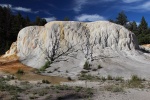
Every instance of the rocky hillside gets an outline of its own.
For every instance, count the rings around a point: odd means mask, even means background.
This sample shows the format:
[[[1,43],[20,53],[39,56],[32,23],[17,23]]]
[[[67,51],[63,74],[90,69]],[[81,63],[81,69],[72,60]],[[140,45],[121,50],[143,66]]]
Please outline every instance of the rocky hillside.
[[[122,76],[128,79],[132,75],[136,74],[142,77],[150,78],[150,55],[139,51],[139,47],[136,38],[134,34],[126,29],[122,26],[110,22],[104,21],[92,22],[86,23],[82,22],[66,21],[65,22],[61,21],[48,22],[45,26],[30,26],[23,29],[19,32],[17,40],[10,49],[3,57],[6,57],[16,53],[19,59],[23,64],[36,68],[40,68],[44,65],[49,62],[51,63],[50,67],[46,69],[45,74],[52,75],[59,75],[64,76],[77,77],[78,73],[84,72],[95,75],[100,76],[100,75],[105,76],[109,75],[116,76]]]

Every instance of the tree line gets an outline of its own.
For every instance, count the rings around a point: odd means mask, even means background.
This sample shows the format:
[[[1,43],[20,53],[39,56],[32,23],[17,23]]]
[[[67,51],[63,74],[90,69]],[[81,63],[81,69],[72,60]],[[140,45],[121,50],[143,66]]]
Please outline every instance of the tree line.
[[[144,16],[142,17],[139,25],[136,25],[138,24],[134,21],[129,21],[127,17],[124,12],[125,11],[121,11],[116,18],[116,20],[114,20],[110,19],[109,21],[114,23],[119,24],[125,27],[129,30],[135,34],[138,40],[139,44],[150,44],[150,27],[148,27],[148,24],[145,19]]]
[[[21,29],[27,26],[34,25],[40,25],[42,26],[46,24],[47,23],[46,20],[39,17],[36,17],[35,21],[31,21],[28,16],[24,17],[19,13],[15,15],[16,14],[12,14],[11,9],[8,7],[1,7],[0,5],[0,55],[5,53],[5,51],[7,51],[12,43],[12,42],[16,41],[18,33]]]

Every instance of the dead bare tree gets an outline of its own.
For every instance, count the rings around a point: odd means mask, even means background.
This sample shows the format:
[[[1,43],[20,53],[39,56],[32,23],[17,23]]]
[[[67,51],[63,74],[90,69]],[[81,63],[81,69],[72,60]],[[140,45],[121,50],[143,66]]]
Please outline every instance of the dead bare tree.
[[[65,39],[61,40],[60,37],[60,33],[54,33],[56,34],[51,34],[51,39],[52,39],[49,46],[46,48],[44,50],[41,43],[39,46],[41,49],[43,53],[44,55],[45,53],[46,59],[46,60],[51,62],[52,63],[63,61],[68,61],[68,57],[71,57],[76,58],[74,53],[72,52],[76,52],[79,51],[74,49],[74,47],[78,44],[74,45],[73,45],[66,40]],[[63,48],[61,44],[64,43]],[[53,35],[55,36],[52,36]]]

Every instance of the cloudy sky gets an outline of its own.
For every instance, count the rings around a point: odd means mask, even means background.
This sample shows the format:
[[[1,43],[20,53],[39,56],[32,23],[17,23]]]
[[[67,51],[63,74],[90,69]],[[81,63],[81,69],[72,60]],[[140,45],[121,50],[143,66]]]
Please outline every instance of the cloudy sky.
[[[93,21],[102,20],[115,19],[119,12],[124,11],[130,21],[131,21],[135,20],[138,24],[140,21],[142,16],[144,16],[150,27],[150,0],[0,0],[0,6],[4,6],[2,7],[9,5],[9,6],[14,14],[19,11],[21,13],[25,16],[28,15],[32,20],[35,19],[36,16],[40,16],[42,18],[46,18],[47,21],[58,20],[63,20],[66,16],[70,18],[70,20],[79,21]]]

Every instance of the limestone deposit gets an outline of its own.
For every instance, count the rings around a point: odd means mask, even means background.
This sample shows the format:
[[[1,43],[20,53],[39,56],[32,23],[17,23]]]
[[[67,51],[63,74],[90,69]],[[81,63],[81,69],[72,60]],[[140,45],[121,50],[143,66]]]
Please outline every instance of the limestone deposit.
[[[141,45],[140,47],[145,50],[150,52],[150,44],[144,44],[146,45]]]
[[[116,76],[122,76],[128,79],[132,75],[136,74],[142,77],[150,78],[150,55],[139,51],[139,46],[136,38],[134,34],[122,26],[107,21],[87,22],[61,21],[48,22],[45,26],[32,26],[26,27],[19,32],[16,44],[16,50],[10,48],[10,51],[14,51],[18,56],[20,61],[24,64],[35,68],[39,68],[43,66],[48,60],[52,62],[51,67],[47,68],[45,74],[51,75],[55,75],[75,77],[82,71],[86,69],[83,68],[86,61],[90,63],[91,70],[87,73],[99,76],[105,76],[109,75]],[[14,53],[13,52],[8,52],[3,56],[8,56]],[[101,64],[102,68],[100,70],[96,67]],[[96,69],[96,71],[92,71],[92,69]]]
[[[4,57],[8,57],[12,55],[16,55],[17,53],[17,42],[13,42],[10,48],[10,50],[9,50],[5,53],[6,54],[2,56]]]

